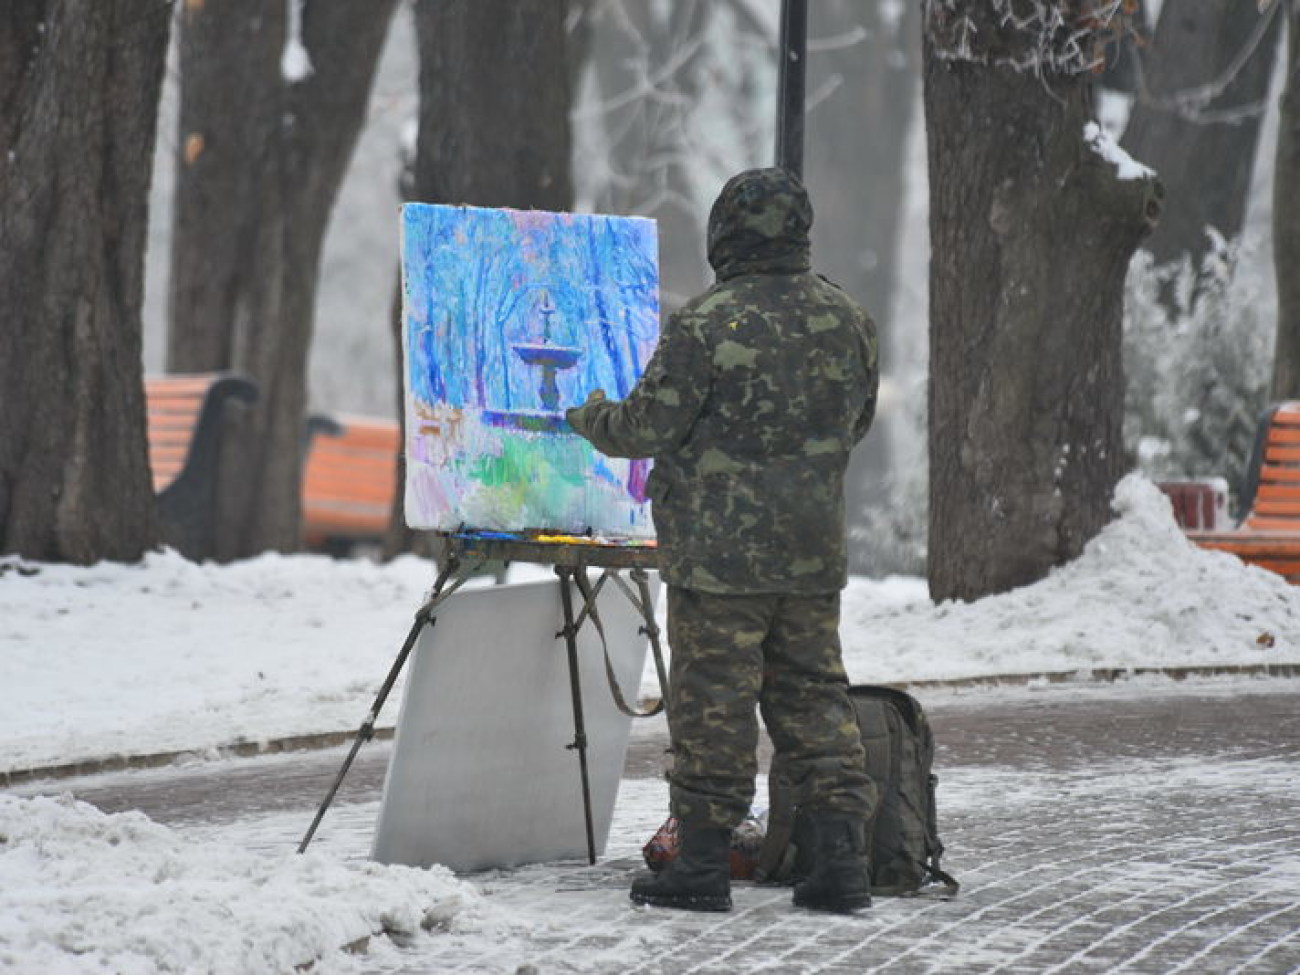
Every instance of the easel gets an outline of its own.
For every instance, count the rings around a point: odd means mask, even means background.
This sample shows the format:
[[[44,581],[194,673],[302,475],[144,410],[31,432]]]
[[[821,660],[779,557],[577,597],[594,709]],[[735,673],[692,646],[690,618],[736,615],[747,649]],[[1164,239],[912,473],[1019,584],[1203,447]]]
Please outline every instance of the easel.
[[[657,550],[650,546],[562,543],[497,538],[469,533],[442,534],[443,554],[441,567],[429,597],[415,614],[414,622],[367,715],[360,726],[346,758],[297,850],[304,853],[362,745],[373,737],[378,716],[424,627],[435,625],[437,608],[487,563],[498,560],[552,565],[559,580],[564,627],[556,636],[565,638],[575,737],[567,748],[576,751],[579,762],[589,864],[595,864],[596,856],[587,754],[587,743],[577,651],[577,636],[583,625],[590,620],[604,642],[604,633],[595,602],[604,586],[611,580],[643,617],[642,631],[649,639],[661,690],[661,701],[647,712],[638,712],[626,703],[614,677],[608,654],[604,664],[617,709],[631,717],[649,717],[664,707],[668,686],[647,572],[658,566]],[[602,572],[593,584],[586,572],[593,568]],[[630,570],[630,583],[619,575],[621,570]],[[581,607],[575,615],[575,591],[581,600]]]
[[[645,570],[658,567],[657,551],[650,547],[569,544],[496,538],[456,533],[444,535],[446,555],[429,598],[416,614],[415,621],[368,714],[359,729],[349,753],[297,850],[304,853],[362,744],[373,737],[377,717],[422,630],[436,622],[435,610],[486,562],[498,560],[552,565],[560,581],[564,626],[558,635],[565,637],[574,719],[574,740],[568,747],[577,752],[580,764],[589,863],[596,861],[581,688],[577,663],[577,633],[589,618],[605,642],[595,598],[610,578],[642,614],[661,686],[661,702],[647,714],[633,711],[623,699],[606,654],[606,670],[616,705],[622,713],[643,718],[659,712],[667,701],[668,684]],[[774,164],[801,177],[803,165],[807,0],[781,0],[778,99]],[[603,570],[593,586],[587,579],[589,567]],[[573,593],[576,589],[583,601],[582,610],[575,616]],[[629,568],[636,592],[617,573]]]

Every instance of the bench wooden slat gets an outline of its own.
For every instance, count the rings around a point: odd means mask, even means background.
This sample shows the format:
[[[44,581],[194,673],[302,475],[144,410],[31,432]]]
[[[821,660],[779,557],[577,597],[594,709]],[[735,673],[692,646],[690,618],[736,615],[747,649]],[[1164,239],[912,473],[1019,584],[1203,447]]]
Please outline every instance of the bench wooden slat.
[[[304,542],[313,548],[325,547],[332,541],[344,539],[355,539],[359,541],[377,541],[381,536],[377,531],[380,515],[378,511],[366,511],[348,512],[312,508],[309,515],[312,531],[304,536]],[[387,509],[383,513],[383,525],[387,524]]]
[[[396,455],[385,451],[378,454],[354,454],[317,457],[311,460],[309,468],[309,478],[324,483],[340,480],[347,482],[360,479],[364,480],[391,481],[395,473]],[[388,471],[388,462],[392,462],[394,474]]]
[[[340,434],[319,433],[311,439],[304,465],[302,499],[304,544],[311,548],[337,549],[361,542],[379,542],[387,531],[398,486],[398,456],[400,448],[400,426],[395,422],[359,417],[340,417],[336,419]]]
[[[182,473],[209,392],[220,377],[219,373],[199,375],[155,377],[146,378],[147,434],[154,491],[159,494],[169,488]]]
[[[377,517],[382,514],[383,526],[375,526],[381,534],[386,527],[394,496],[391,489],[385,489],[381,484],[362,487],[357,487],[352,490],[314,491],[308,485],[307,490],[311,491],[310,501],[304,502],[304,510],[310,514],[331,506],[341,506],[364,507],[377,513]]]
[[[1279,519],[1261,519],[1253,519],[1241,527],[1243,534],[1248,532],[1268,536],[1279,536],[1284,537],[1292,533],[1300,534],[1300,523]]]
[[[1251,515],[1283,514],[1283,515],[1296,513],[1300,505],[1300,500],[1295,495],[1280,493],[1267,495],[1257,502]]]
[[[364,524],[368,528],[373,528],[373,520],[378,517],[382,517],[386,526],[390,508],[383,504],[368,504],[347,498],[338,499],[315,499],[307,508],[313,519],[322,522],[335,523],[344,521],[356,525]]]
[[[1257,554],[1271,553],[1276,556],[1293,554],[1300,559],[1300,535],[1278,534],[1261,532],[1242,531],[1222,534],[1204,533],[1188,533],[1199,546],[1238,553]]]
[[[304,483],[305,496],[309,499],[320,497],[350,498],[363,496],[368,499],[391,501],[394,495],[394,479],[368,475],[349,479],[324,479],[317,477],[307,479]]]
[[[1223,532],[1188,531],[1188,537],[1201,547],[1230,553],[1249,563],[1279,574],[1292,583],[1300,583],[1300,402],[1292,401],[1273,405],[1262,415],[1244,501],[1249,506],[1235,530]]]
[[[1279,499],[1255,505],[1238,524],[1238,528],[1248,528],[1255,522],[1276,523],[1279,531],[1292,531],[1300,521],[1300,502],[1293,499]]]
[[[1300,527],[1300,504],[1278,504],[1260,505],[1240,526],[1254,530],[1281,531],[1295,530]]]
[[[208,386],[197,386],[191,389],[178,389],[168,384],[157,385],[153,380],[148,380],[150,384],[148,402],[148,409],[153,410],[180,409],[192,404],[201,403],[205,398]]]
[[[192,428],[188,430],[180,430],[167,428],[160,430],[149,429],[148,434],[150,440],[151,456],[157,451],[177,448],[188,449],[193,433]]]
[[[1300,486],[1300,454],[1297,455],[1296,463],[1276,462],[1270,461],[1260,466],[1259,473],[1259,486],[1273,485],[1282,486]]]

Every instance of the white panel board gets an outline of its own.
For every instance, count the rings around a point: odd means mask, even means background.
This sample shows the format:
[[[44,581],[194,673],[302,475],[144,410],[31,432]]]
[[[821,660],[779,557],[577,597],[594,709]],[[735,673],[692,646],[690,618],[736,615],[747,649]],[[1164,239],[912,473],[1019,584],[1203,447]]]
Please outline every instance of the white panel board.
[[[460,872],[588,856],[578,752],[573,749],[574,717],[563,622],[559,579],[457,592],[438,608],[435,625],[424,630],[413,651],[371,855],[380,862],[424,866],[438,862]],[[631,720],[615,707],[606,677],[599,635],[589,619],[579,632],[578,647],[596,852],[604,851],[623,767]],[[611,581],[600,594],[598,606],[616,676],[626,700],[635,702],[648,646],[641,614]],[[575,592],[575,614],[581,610],[581,597]]]

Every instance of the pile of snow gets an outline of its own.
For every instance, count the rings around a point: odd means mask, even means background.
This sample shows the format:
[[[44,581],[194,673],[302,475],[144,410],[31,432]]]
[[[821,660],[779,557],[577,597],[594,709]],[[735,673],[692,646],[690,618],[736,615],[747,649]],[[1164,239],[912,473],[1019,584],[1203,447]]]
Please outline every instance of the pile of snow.
[[[443,868],[418,869],[362,861],[344,862],[312,852],[269,857],[226,844],[190,842],[139,813],[108,815],[70,798],[19,799],[0,795],[0,970],[58,975],[75,972],[154,973],[207,973],[221,975],[309,970],[322,974],[357,971],[362,963],[345,952],[397,953],[389,939],[406,939],[430,930],[451,930],[483,908],[481,895]]]
[[[193,564],[170,552],[150,555],[138,565],[103,564],[88,568],[0,561],[0,654],[6,678],[0,684],[0,773],[126,755],[202,752],[240,742],[355,731],[368,712],[436,575],[432,562],[408,556],[385,565],[307,555],[270,555],[227,566]],[[1300,663],[1300,588],[1225,554],[1197,549],[1179,532],[1166,499],[1152,483],[1134,474],[1120,483],[1115,498],[1116,517],[1078,559],[1035,585],[967,604],[933,604],[921,578],[854,579],[845,591],[842,632],[847,670],[855,681],[888,683],[1077,671]],[[402,689],[399,681],[380,716],[380,726],[395,723]],[[554,576],[542,566],[514,566],[511,580]],[[648,697],[659,693],[653,668],[648,661],[641,691]]]
[[[150,554],[137,565],[103,563],[86,569],[73,566],[0,564],[0,655],[6,675],[0,687],[0,771],[126,754],[163,753],[355,728],[365,715],[435,576],[431,562],[408,556],[381,567],[365,561],[335,561],[323,556],[266,556],[226,566],[192,564],[173,552]]]
[[[1300,589],[1273,573],[1245,564],[1230,554],[1202,549],[1189,542],[1175,523],[1169,501],[1148,479],[1131,474],[1118,484],[1113,505],[1118,517],[1087,545],[1083,555],[1036,584],[969,603],[932,603],[921,586],[880,587],[857,581],[846,591],[843,631],[847,664],[853,680],[864,682],[961,678],[1120,669],[1245,666],[1300,663]]]

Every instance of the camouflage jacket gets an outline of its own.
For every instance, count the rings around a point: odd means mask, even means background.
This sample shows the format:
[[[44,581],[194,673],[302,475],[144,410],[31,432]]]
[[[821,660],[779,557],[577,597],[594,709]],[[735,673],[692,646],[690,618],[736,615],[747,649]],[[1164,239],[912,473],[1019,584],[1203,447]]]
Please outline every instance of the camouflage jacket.
[[[572,427],[608,456],[655,458],[647,487],[661,552],[661,571],[667,583],[713,593],[821,593],[839,590],[846,582],[844,475],[851,448],[866,434],[874,415],[878,376],[876,330],[866,312],[840,289],[809,270],[808,230],[812,211],[801,185],[776,169],[743,172],[727,184],[710,214],[709,255],[718,283],[670,317],[642,378],[622,401],[592,401],[568,413]]]

